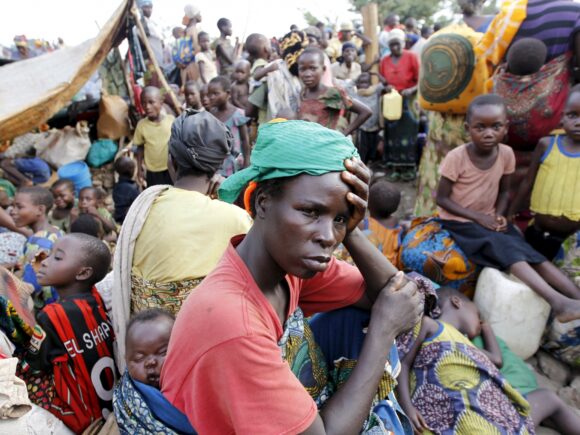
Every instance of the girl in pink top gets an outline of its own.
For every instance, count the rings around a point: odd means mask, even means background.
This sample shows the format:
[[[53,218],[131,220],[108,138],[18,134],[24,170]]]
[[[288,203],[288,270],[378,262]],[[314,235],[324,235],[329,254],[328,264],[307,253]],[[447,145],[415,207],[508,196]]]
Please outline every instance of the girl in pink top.
[[[475,98],[468,108],[465,127],[469,132],[472,141],[453,150],[445,157],[440,168],[441,177],[437,194],[437,202],[443,226],[470,259],[477,264],[509,271],[529,286],[550,304],[558,320],[564,322],[580,318],[580,289],[543,256],[526,243],[516,228],[507,222],[506,215],[508,207],[511,174],[515,173],[515,157],[511,148],[500,143],[506,134],[508,125],[505,106],[502,98],[492,93]]]

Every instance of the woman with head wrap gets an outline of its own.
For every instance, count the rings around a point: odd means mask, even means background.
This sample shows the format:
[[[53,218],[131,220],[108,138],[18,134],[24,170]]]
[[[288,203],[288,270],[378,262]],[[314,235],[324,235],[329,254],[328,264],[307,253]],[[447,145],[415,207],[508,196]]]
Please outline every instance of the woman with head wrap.
[[[400,120],[394,121],[385,121],[384,138],[385,143],[383,156],[383,160],[391,169],[389,176],[392,182],[401,178],[406,181],[415,179],[416,163],[418,158],[417,151],[418,117],[412,111],[417,91],[419,76],[419,63],[415,54],[403,48],[405,44],[405,33],[400,29],[394,29],[389,33],[388,40],[390,54],[381,60],[379,70],[386,83],[386,92],[390,93],[393,89],[400,93],[403,98],[403,114]]]
[[[248,232],[252,221],[244,210],[211,197],[214,184],[212,180],[231,148],[232,138],[225,125],[208,112],[197,112],[189,110],[173,121],[169,150],[177,177],[174,187],[156,186],[145,191],[134,202],[127,215],[119,238],[115,258],[115,294],[118,299],[113,305],[113,321],[119,349],[124,350],[125,326],[130,314],[148,308],[162,307],[176,314],[187,296],[215,266],[223,253],[231,237]],[[117,355],[119,367],[124,368],[124,351],[119,351]]]
[[[244,192],[244,203],[256,219],[248,235],[233,238],[223,258],[213,271],[187,300],[176,320],[161,377],[162,394],[186,415],[193,427],[200,433],[300,433],[323,434],[327,432],[357,433],[368,430],[374,433],[406,433],[394,409],[392,391],[398,360],[396,349],[391,346],[395,337],[415,324],[422,309],[415,284],[407,281],[365,237],[357,227],[365,212],[368,193],[369,171],[361,162],[349,138],[312,122],[276,120],[260,128],[250,167],[231,176],[222,184],[219,194],[225,201],[232,202]],[[358,268],[336,260],[331,253],[343,240]],[[372,310],[372,314],[352,308],[326,313],[349,305]],[[312,323],[304,317],[323,312]]]

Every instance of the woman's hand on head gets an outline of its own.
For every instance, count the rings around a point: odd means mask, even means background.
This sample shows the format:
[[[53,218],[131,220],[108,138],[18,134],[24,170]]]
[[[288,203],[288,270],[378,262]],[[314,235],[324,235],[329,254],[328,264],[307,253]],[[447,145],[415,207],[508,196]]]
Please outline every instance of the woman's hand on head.
[[[366,165],[358,158],[355,157],[345,160],[346,171],[342,172],[342,180],[352,189],[347,195],[347,200],[352,206],[352,212],[347,225],[347,232],[353,231],[364,218],[366,213],[369,190],[370,172]]]

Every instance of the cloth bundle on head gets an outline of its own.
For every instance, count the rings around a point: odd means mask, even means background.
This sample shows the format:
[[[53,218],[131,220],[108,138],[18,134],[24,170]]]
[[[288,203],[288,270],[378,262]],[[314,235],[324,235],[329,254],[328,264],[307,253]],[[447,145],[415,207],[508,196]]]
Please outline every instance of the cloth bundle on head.
[[[404,31],[400,29],[394,29],[389,32],[388,39],[388,44],[390,44],[394,42],[399,42],[403,45],[405,43],[405,39],[406,37]]]
[[[140,8],[142,8],[146,6],[153,6],[153,1],[151,0],[137,0],[137,6]]]
[[[251,165],[247,168],[232,175],[223,182],[218,193],[220,199],[232,203],[236,200],[246,185],[252,181],[259,182],[271,179],[291,177],[302,174],[317,176],[332,172],[345,171],[344,160],[353,157],[359,156],[351,140],[335,130],[331,130],[313,122],[299,121],[274,120],[259,128],[257,141],[251,155]]]
[[[25,35],[18,35],[13,38],[15,46],[19,47],[20,46],[26,46],[28,45],[28,41]]]
[[[232,148],[233,136],[227,127],[215,117],[206,111],[200,112],[188,109],[173,122],[169,144],[169,151],[172,157],[179,167],[186,169],[190,169],[212,175],[217,171]]]
[[[192,19],[201,13],[201,11],[198,7],[193,4],[187,4],[184,8],[184,13],[187,18]]]
[[[288,69],[294,76],[298,76],[298,59],[304,50],[308,45],[308,39],[305,33],[301,31],[293,31],[285,35],[280,43],[280,47],[282,51],[282,57],[286,64]]]

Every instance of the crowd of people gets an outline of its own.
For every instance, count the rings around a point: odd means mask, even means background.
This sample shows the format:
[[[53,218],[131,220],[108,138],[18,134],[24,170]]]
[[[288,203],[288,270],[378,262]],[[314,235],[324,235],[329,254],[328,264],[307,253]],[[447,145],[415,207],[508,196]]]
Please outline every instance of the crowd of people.
[[[580,315],[580,84],[580,4],[567,0],[505,0],[495,15],[481,15],[484,0],[457,0],[464,16],[460,23],[435,28],[389,13],[378,35],[379,55],[373,60],[364,54],[373,39],[350,23],[342,23],[335,33],[322,23],[301,30],[296,26],[279,39],[252,32],[245,40],[232,40],[232,20],[220,18],[215,39],[202,29],[202,12],[196,5],[185,5],[182,26],[173,28],[174,42],[164,41],[154,18],[152,0],[137,0],[145,36],[129,57],[143,56],[143,77],[136,89],[135,111],[141,114],[127,146],[110,158],[116,181],[109,189],[66,177],[19,139],[1,156],[0,203],[0,360],[14,385],[3,409],[25,404],[55,433],[358,433],[413,434],[532,433],[542,424],[566,434],[579,434],[580,414],[549,389],[538,388],[532,371],[499,336],[472,299],[482,267],[511,273],[550,306],[553,324],[568,325],[552,355],[578,368]],[[413,222],[398,219],[402,182],[418,185]],[[0,413],[0,426],[25,415]],[[133,78],[138,72],[133,60],[127,60]]]

